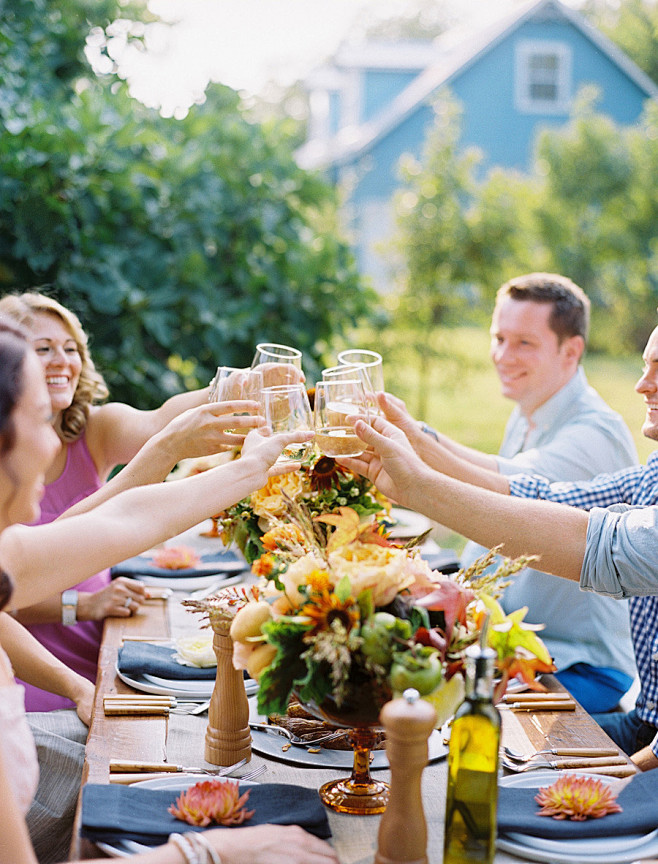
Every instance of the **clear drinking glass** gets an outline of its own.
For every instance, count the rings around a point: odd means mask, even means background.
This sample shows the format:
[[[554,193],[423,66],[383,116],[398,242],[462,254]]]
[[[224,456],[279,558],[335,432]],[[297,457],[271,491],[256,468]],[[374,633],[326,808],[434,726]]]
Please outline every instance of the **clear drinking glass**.
[[[377,352],[365,349],[349,349],[340,352],[338,355],[338,361],[340,365],[348,365],[363,366],[366,368],[372,384],[375,391],[380,392],[385,390],[384,384],[382,356]]]
[[[371,380],[368,369],[365,365],[350,365],[345,364],[327,368],[322,371],[323,381],[334,381],[354,379],[355,378],[361,381],[364,389],[368,410],[371,415],[381,414],[376,398],[376,389]]]
[[[307,392],[304,384],[281,385],[263,388],[262,397],[265,418],[273,433],[305,430],[313,431],[313,417]],[[292,444],[285,447],[277,462],[302,461],[310,455],[313,447],[313,440],[305,442]]]
[[[257,402],[262,406],[262,399],[261,395],[264,385],[262,372],[258,369],[248,369],[226,366],[219,366],[212,382],[208,401],[223,402],[242,400],[249,400]],[[234,429],[226,429],[227,432],[241,434],[246,430]],[[244,416],[251,412],[234,412],[234,416]]]
[[[302,353],[297,349],[276,343],[259,343],[256,347],[256,351],[251,365],[252,369],[260,368],[263,373],[265,387],[302,383],[304,379],[302,368]]]
[[[350,415],[358,415],[368,420],[368,404],[362,381],[358,377],[349,379],[325,380],[317,383],[315,390],[314,412],[315,440],[317,446],[323,454],[333,457],[361,455],[366,446],[355,434],[353,424],[346,419]]]

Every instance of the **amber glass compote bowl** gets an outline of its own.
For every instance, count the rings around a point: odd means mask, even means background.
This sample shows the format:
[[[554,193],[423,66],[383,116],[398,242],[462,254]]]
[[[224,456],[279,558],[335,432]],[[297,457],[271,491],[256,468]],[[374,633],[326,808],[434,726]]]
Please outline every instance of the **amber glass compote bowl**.
[[[380,814],[385,810],[389,794],[389,783],[372,779],[370,771],[370,753],[377,741],[381,727],[379,723],[379,714],[384,704],[392,698],[390,690],[365,677],[364,680],[350,682],[347,698],[339,706],[330,698],[325,699],[321,705],[305,702],[304,707],[311,713],[330,724],[350,729],[349,738],[352,744],[354,757],[352,772],[350,778],[331,781],[320,787],[319,794],[323,803],[337,812],[356,815]]]

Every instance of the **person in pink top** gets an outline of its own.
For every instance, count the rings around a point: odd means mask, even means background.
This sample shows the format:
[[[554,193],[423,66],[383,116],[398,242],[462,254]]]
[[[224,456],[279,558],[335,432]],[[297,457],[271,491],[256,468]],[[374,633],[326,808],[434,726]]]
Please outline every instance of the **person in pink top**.
[[[4,296],[0,302],[0,314],[12,318],[27,329],[44,370],[52,408],[52,421],[61,446],[46,476],[46,489],[38,524],[50,523],[70,507],[99,489],[116,467],[128,463],[144,443],[184,411],[208,403],[209,388],[175,395],[156,410],[142,411],[122,403],[106,402],[108,390],[89,353],[87,337],[77,316],[52,298],[35,292]],[[144,588],[140,582],[122,577],[111,581],[109,570],[92,575],[74,588],[21,611],[16,616],[43,645],[71,668],[94,683],[104,617],[128,617],[138,610],[144,597]],[[244,436],[225,433],[225,426],[239,426],[246,431],[265,422],[256,415],[258,403],[241,403],[253,415],[236,418],[229,413],[234,404],[224,402],[226,417],[217,417],[217,407],[212,407],[217,451],[241,443]],[[70,700],[26,684],[26,710],[33,712],[75,707]],[[160,445],[166,448],[171,442],[165,440]]]

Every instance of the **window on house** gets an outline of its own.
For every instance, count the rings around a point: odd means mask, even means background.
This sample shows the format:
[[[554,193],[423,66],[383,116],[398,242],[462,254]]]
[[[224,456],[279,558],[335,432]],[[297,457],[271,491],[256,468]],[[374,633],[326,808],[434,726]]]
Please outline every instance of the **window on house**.
[[[517,44],[516,53],[515,96],[517,109],[526,113],[564,113],[569,111],[571,92],[571,52],[567,45],[552,41],[525,41]]]

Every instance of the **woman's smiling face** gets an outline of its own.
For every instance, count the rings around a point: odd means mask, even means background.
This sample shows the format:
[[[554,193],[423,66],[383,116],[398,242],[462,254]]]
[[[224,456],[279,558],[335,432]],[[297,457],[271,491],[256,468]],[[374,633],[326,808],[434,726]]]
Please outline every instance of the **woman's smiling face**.
[[[13,445],[0,462],[0,498],[3,502],[0,528],[15,522],[30,523],[39,517],[40,503],[44,493],[45,474],[54,459],[61,444],[52,426],[52,415],[50,398],[44,381],[42,368],[38,359],[32,351],[27,349],[23,365],[22,392],[11,415],[15,434]]]
[[[31,342],[42,365],[51,403],[53,415],[57,416],[71,405],[79,381],[82,365],[79,349],[76,341],[61,319],[55,315],[40,313],[35,316],[31,329]]]

